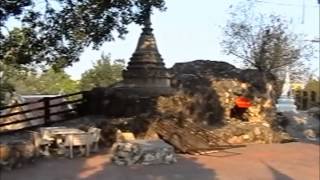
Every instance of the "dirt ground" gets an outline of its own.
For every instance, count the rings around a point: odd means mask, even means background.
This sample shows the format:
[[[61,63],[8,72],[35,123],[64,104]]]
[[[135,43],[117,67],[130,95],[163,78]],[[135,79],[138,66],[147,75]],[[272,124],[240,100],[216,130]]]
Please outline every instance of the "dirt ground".
[[[11,171],[4,171],[0,172],[0,180],[210,180],[215,179],[240,180],[244,179],[249,180],[267,180],[271,179],[280,180],[320,180],[319,172],[320,168],[319,145],[315,144],[301,143],[289,143],[287,144],[253,145],[243,148],[228,150],[223,152],[215,153],[209,156],[199,156],[179,155],[178,162],[172,165],[159,165],[143,166],[139,165],[128,167],[117,166],[110,163],[110,155],[103,153],[86,158],[78,158],[73,160],[65,159],[51,159],[39,160],[33,164]]]

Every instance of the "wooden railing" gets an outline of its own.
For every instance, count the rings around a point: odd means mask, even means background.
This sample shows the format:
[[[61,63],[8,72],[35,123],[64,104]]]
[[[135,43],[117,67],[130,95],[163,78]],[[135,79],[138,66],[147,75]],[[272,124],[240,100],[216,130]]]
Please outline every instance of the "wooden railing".
[[[51,123],[70,119],[79,116],[79,111],[78,107],[85,102],[85,94],[88,91],[82,91],[80,92],[65,95],[50,97],[45,97],[39,100],[31,102],[16,104],[10,106],[0,107],[0,112],[2,112],[0,115],[0,133],[5,133],[38,126],[43,126],[50,125]],[[62,107],[60,111],[54,112],[52,111],[54,107]],[[33,116],[29,117],[30,113],[31,114],[35,112],[40,112],[40,115]],[[52,103],[58,99],[62,99],[62,101],[58,103]],[[60,116],[59,120],[55,120],[51,117]],[[35,105],[36,103],[38,107],[30,109],[30,106]],[[15,109],[20,109],[16,112],[9,112]],[[64,107],[73,107],[71,108],[62,108]],[[23,108],[27,106],[29,108]]]

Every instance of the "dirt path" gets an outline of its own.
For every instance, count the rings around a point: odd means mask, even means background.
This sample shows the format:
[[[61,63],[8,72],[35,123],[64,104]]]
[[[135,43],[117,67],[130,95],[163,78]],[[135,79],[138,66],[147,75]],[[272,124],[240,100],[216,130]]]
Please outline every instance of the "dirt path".
[[[319,149],[320,145],[301,143],[290,143],[288,144],[256,145],[251,145],[245,148],[240,148],[217,153],[210,156],[191,156],[183,155],[178,158],[178,163],[171,165],[163,165],[122,167],[113,165],[109,163],[110,156],[106,154],[96,155],[86,159],[85,158],[72,160],[62,159],[40,160],[33,165],[29,165],[17,170],[0,172],[0,180],[74,180],[78,179],[91,180],[208,180],[217,179],[222,180],[226,179],[235,180],[249,179],[256,180],[267,180],[271,179],[282,180],[288,180],[292,179],[303,180],[319,180]]]

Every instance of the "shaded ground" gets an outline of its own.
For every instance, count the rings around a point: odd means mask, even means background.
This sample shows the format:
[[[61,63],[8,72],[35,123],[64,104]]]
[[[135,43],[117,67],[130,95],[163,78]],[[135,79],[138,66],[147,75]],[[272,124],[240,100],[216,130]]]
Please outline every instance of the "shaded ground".
[[[320,142],[320,136],[319,138],[320,132],[320,122],[319,117],[313,116],[309,114],[305,111],[298,111],[298,113],[290,112],[284,112],[283,115],[289,120],[288,125],[285,130],[290,134],[290,136],[300,139],[300,141],[309,142]]]
[[[32,165],[27,166],[13,171],[1,171],[0,180],[74,180],[78,179],[91,180],[181,180],[191,180],[228,179],[232,180],[251,179],[257,179],[262,180],[266,179],[287,180],[294,179],[319,180],[319,145],[303,143],[291,143],[286,144],[252,145],[245,148],[240,148],[217,153],[210,156],[195,156],[183,155],[178,158],[178,163],[171,165],[163,165],[122,167],[113,165],[109,163],[110,156],[104,153],[87,158],[70,160],[66,159],[53,159],[41,160]]]

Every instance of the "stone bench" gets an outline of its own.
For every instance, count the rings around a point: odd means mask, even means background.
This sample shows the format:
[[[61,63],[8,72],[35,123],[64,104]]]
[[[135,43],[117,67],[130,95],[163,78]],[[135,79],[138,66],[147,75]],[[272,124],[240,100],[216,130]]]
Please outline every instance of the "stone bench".
[[[112,161],[118,165],[127,165],[140,164],[144,165],[157,164],[170,164],[176,162],[176,157],[174,152],[174,148],[170,145],[161,140],[133,140],[131,141],[123,142],[119,142],[114,145]]]

